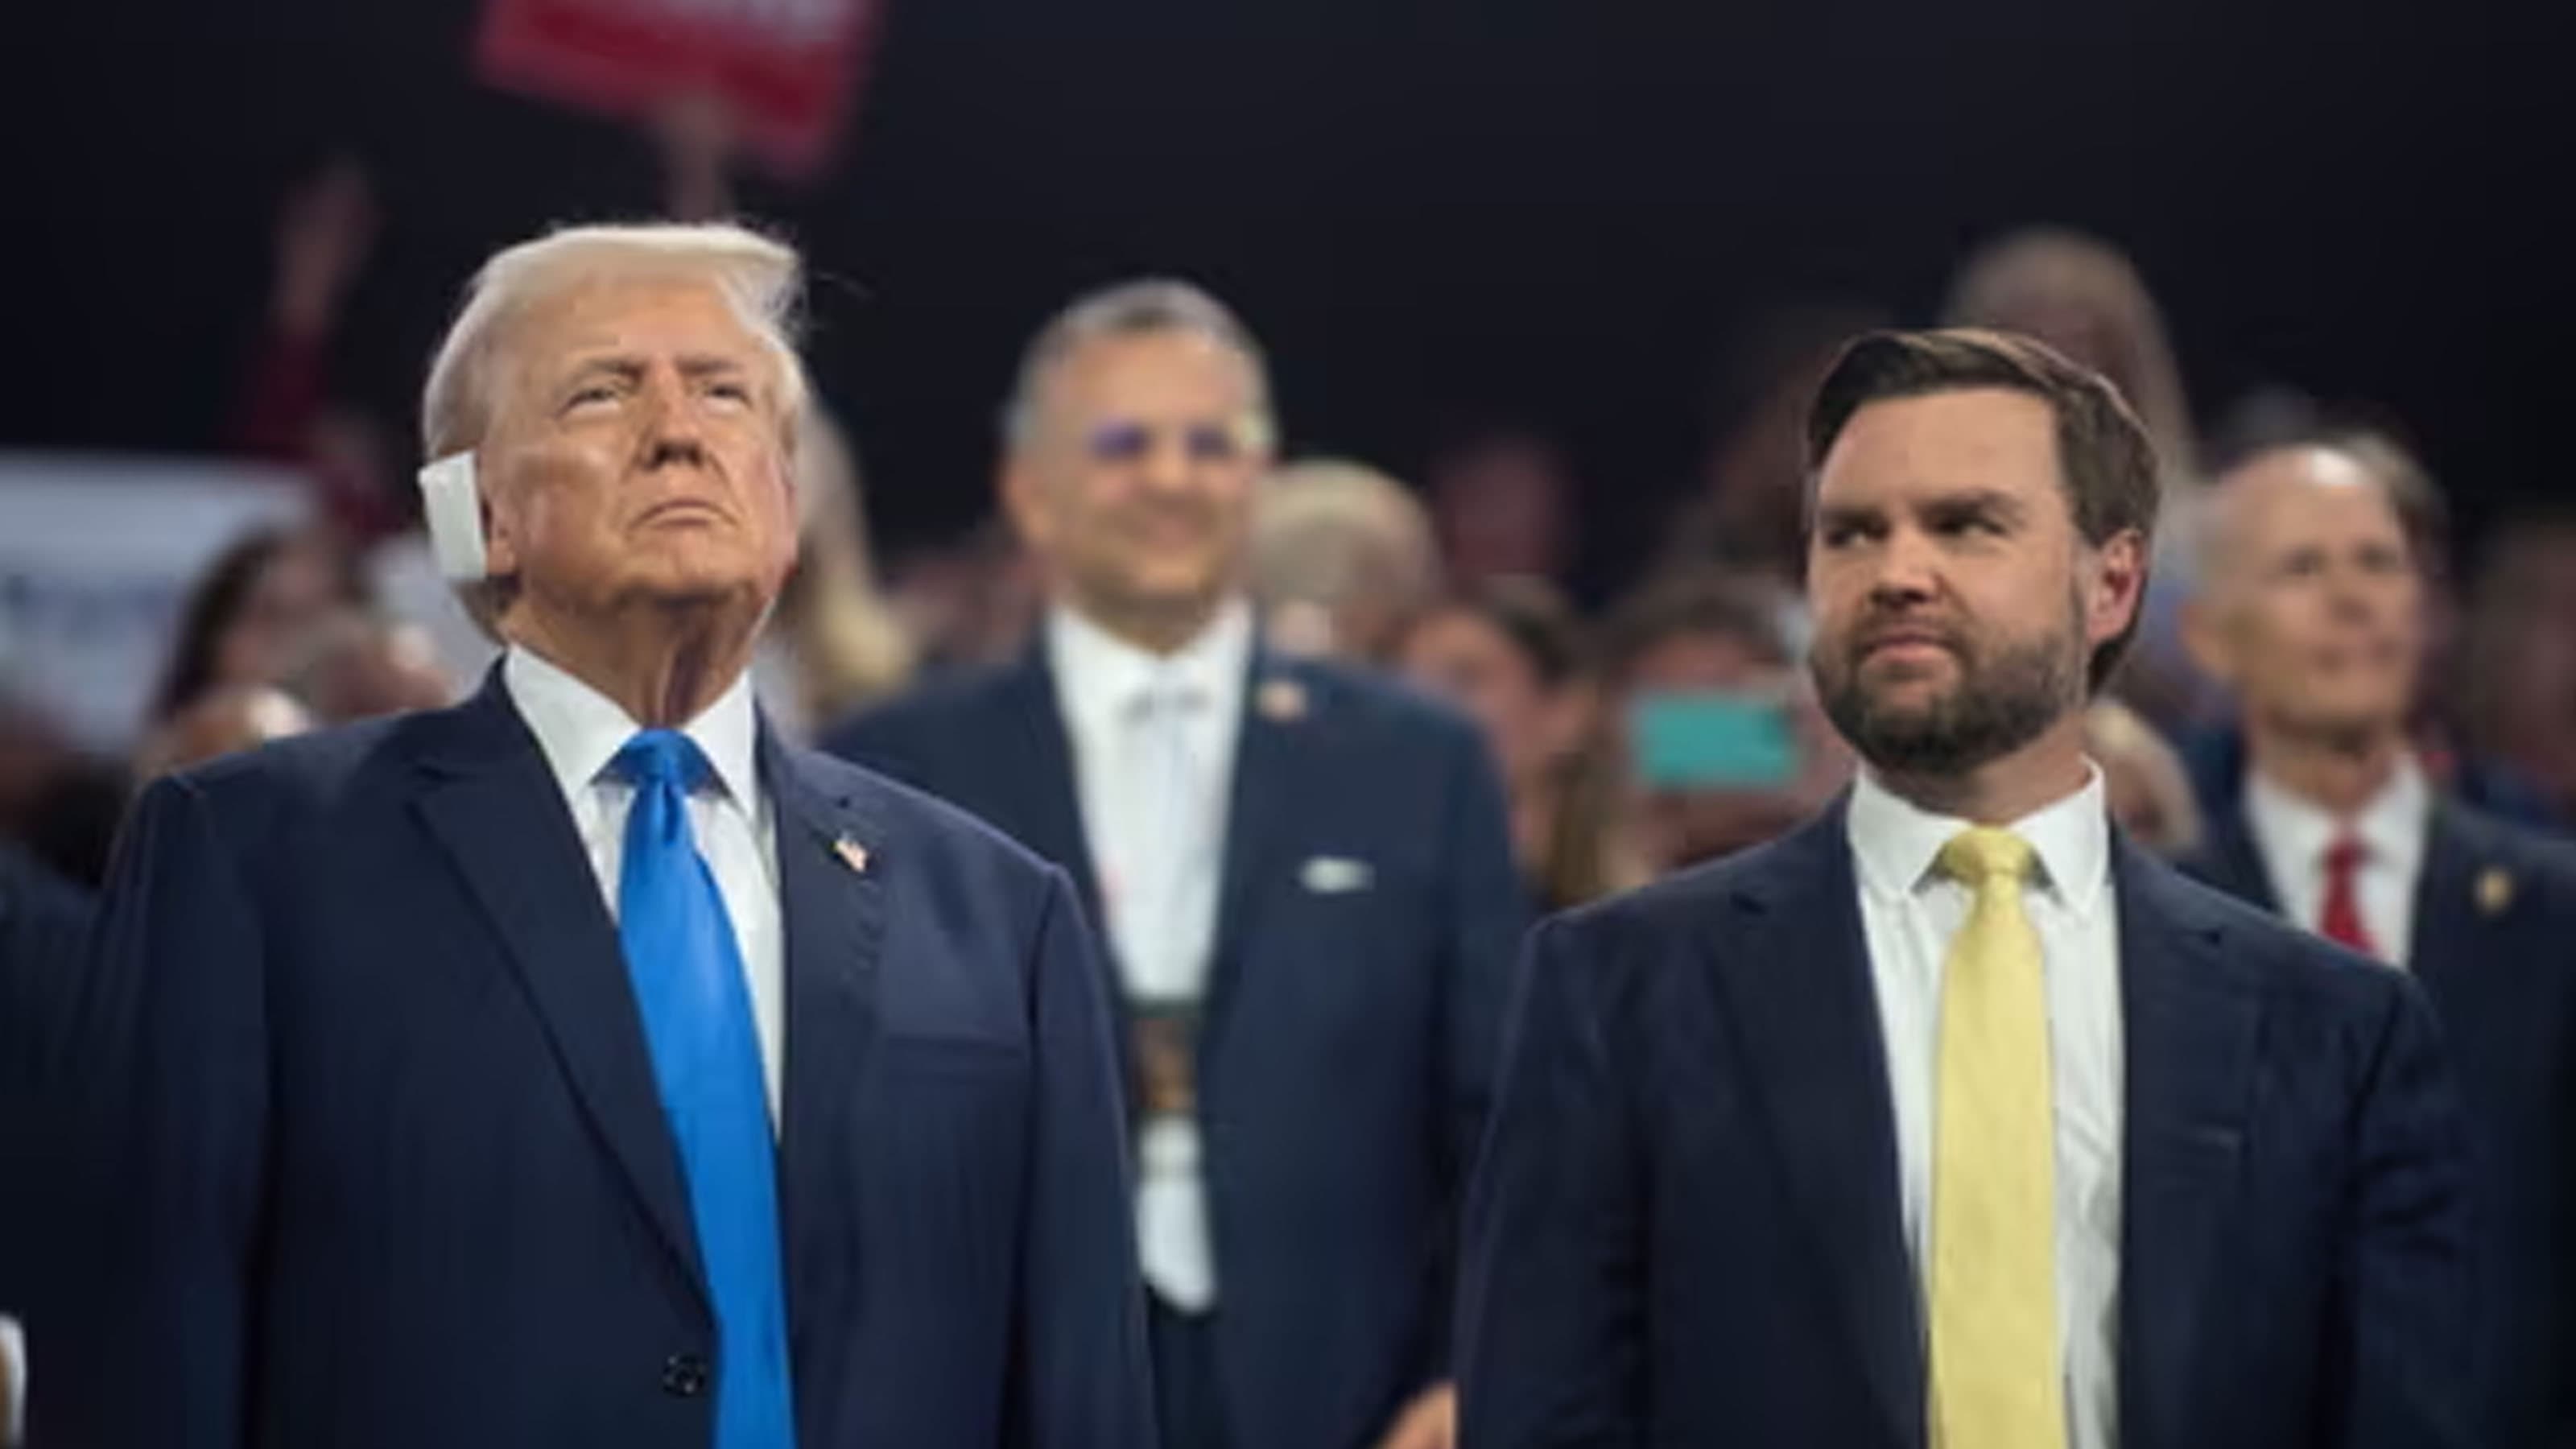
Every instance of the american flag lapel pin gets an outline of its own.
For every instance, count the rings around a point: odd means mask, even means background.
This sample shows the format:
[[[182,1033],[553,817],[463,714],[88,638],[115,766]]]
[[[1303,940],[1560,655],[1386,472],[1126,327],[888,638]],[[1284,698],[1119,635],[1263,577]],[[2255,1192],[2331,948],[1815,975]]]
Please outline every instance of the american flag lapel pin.
[[[2504,867],[2488,867],[2478,878],[2476,885],[2476,898],[2481,911],[2488,915],[2500,915],[2511,905],[2514,894],[2514,879]]]
[[[848,835],[840,835],[833,843],[833,851],[853,874],[865,874],[871,861],[868,849]]]
[[[1275,677],[1261,683],[1256,698],[1257,708],[1264,717],[1276,723],[1291,723],[1304,717],[1308,710],[1308,699],[1304,687],[1295,679]]]

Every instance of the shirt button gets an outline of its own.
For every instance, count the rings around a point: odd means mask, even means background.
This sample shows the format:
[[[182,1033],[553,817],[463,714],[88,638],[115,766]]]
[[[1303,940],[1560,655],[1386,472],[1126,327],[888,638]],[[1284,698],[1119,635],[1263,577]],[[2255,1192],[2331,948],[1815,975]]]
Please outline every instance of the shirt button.
[[[662,1368],[660,1383],[664,1393],[681,1398],[696,1398],[706,1391],[710,1376],[706,1360],[698,1354],[685,1352],[669,1357]]]

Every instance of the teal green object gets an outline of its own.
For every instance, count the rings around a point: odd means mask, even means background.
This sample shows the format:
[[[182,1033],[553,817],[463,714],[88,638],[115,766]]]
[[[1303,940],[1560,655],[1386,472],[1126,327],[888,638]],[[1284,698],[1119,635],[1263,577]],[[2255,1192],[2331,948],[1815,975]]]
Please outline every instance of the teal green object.
[[[1789,784],[1799,774],[1799,751],[1785,703],[1775,695],[1706,691],[1645,693],[1635,697],[1628,705],[1626,723],[1633,769],[1641,783],[1654,789],[1767,788]]]

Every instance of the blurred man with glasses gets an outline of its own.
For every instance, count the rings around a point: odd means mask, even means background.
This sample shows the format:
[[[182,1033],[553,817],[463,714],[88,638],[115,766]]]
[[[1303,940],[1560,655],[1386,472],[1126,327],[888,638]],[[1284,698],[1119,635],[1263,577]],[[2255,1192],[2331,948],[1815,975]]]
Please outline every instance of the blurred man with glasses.
[[[1273,458],[1269,389],[1256,343],[1225,307],[1191,286],[1147,280],[1081,298],[1039,333],[1004,418],[1003,502],[1018,534],[1047,570],[1053,605],[1039,639],[1023,660],[856,721],[834,746],[977,812],[1074,872],[1108,947],[1125,1011],[1138,1162],[1137,1236],[1150,1301],[1164,1445],[1177,1449],[1450,1444],[1446,1343],[1453,1213],[1482,1121],[1521,906],[1499,789],[1471,727],[1381,682],[1264,650],[1244,585],[1254,495]]]

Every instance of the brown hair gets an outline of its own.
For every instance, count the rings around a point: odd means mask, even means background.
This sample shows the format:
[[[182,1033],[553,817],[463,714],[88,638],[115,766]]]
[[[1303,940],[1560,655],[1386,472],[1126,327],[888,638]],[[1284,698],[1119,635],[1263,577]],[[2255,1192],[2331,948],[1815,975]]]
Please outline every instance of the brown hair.
[[[1821,385],[1808,419],[1807,442],[1811,503],[1814,477],[1853,416],[1869,403],[1973,389],[2003,389],[2039,398],[2053,411],[2061,478],[2075,525],[2087,543],[2097,546],[2131,530],[2151,544],[2161,488],[2154,446],[2136,414],[2109,381],[2029,337],[1972,329],[1867,332],[1847,346]],[[2088,685],[2097,692],[2113,672],[2140,625],[2142,606],[2121,633],[2096,649],[2088,667]]]
[[[1653,580],[1614,605],[1601,631],[1599,650],[1602,673],[1611,684],[1622,687],[1641,659],[1670,639],[1710,634],[1734,640],[1762,664],[1785,667],[1793,662],[1793,649],[1782,628],[1780,605],[1789,597],[1788,590],[1760,578],[1704,569],[1671,574]]]

